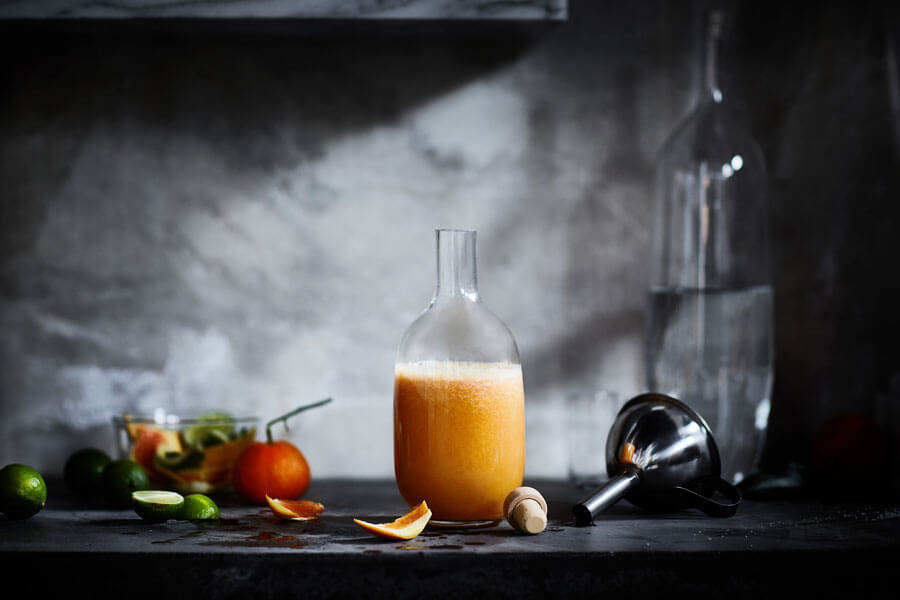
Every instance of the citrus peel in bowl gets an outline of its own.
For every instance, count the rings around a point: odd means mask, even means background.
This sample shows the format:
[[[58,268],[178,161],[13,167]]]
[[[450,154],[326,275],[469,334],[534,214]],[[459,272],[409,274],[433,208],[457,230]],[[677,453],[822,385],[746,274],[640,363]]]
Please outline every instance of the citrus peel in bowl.
[[[320,503],[312,501],[302,500],[294,500],[274,499],[265,494],[266,502],[275,514],[281,518],[298,521],[304,521],[316,519],[320,513],[324,511],[324,506]]]
[[[375,524],[354,518],[354,522],[372,533],[384,538],[408,540],[414,538],[422,532],[432,516],[432,512],[424,500],[420,504],[414,507],[410,512],[390,523]]]
[[[182,452],[182,446],[177,432],[140,424],[128,423],[128,431],[134,441],[129,457],[143,467],[154,481],[160,481],[163,477],[155,468],[154,460],[156,455],[168,452],[178,453]]]

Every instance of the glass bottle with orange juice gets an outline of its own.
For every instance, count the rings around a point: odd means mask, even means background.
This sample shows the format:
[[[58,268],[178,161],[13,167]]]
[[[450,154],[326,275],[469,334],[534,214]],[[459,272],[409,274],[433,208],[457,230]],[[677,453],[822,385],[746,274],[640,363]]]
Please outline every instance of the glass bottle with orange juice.
[[[508,493],[522,484],[525,459],[525,427],[523,375],[516,343],[507,326],[481,303],[477,288],[475,230],[436,230],[437,260],[437,282],[430,306],[409,326],[399,346],[395,369],[394,406],[395,473],[400,493],[411,507],[425,500],[433,513],[432,524],[459,527],[492,525],[503,519],[503,502]]]

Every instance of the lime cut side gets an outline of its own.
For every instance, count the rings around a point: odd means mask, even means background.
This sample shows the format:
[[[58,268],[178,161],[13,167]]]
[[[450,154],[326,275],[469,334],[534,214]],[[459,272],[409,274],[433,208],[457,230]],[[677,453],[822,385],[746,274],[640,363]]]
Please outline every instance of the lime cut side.
[[[144,503],[149,502],[149,503],[170,505],[183,503],[184,499],[180,494],[171,491],[157,490],[145,490],[141,491],[136,491],[132,493],[132,499],[138,502]]]
[[[176,492],[157,490],[144,490],[131,493],[135,511],[141,518],[153,522],[161,522],[171,519],[178,519],[185,503],[185,498]]]

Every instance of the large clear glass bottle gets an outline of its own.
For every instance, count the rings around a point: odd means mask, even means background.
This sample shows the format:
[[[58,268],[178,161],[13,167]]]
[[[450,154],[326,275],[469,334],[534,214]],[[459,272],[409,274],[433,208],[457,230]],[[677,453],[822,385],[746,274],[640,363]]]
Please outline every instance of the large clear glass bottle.
[[[712,428],[722,456],[724,478],[737,484],[757,466],[767,430],[773,374],[773,295],[769,274],[765,165],[757,144],[729,115],[718,80],[719,49],[723,20],[721,11],[706,16],[703,55],[704,84],[699,105],[665,142],[658,157],[654,185],[655,201],[654,244],[646,339],[646,373],[648,388],[680,398],[700,413]]]
[[[431,304],[407,329],[398,348],[395,370],[394,407],[395,474],[400,493],[411,507],[425,500],[433,513],[432,524],[458,527],[491,525],[501,520],[505,496],[523,482],[525,454],[524,390],[522,372],[517,346],[507,326],[483,305],[478,295],[474,230],[436,230],[437,260],[437,281]]]

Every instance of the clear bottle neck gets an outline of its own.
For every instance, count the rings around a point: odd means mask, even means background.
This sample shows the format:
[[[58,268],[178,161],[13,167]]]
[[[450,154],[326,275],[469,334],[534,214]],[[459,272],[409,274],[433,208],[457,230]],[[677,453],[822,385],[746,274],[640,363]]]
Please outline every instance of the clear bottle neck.
[[[479,301],[477,282],[476,255],[476,231],[470,230],[437,229],[436,234],[437,266],[437,278],[433,301],[456,297],[464,298],[474,301]]]
[[[715,103],[721,103],[723,99],[723,94],[719,84],[719,67],[721,48],[721,41],[725,14],[721,11],[712,11],[706,15],[704,23],[704,41],[702,50],[703,58],[702,66],[704,75],[702,95],[703,101],[711,101]]]

